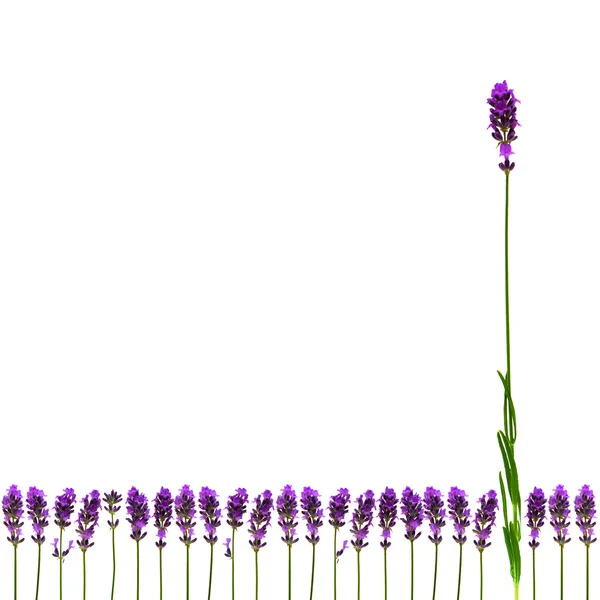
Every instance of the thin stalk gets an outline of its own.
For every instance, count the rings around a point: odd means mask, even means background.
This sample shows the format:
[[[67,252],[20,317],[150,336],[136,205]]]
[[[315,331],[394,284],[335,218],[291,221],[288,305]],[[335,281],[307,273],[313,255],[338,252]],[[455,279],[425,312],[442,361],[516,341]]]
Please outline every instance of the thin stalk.
[[[361,587],[360,578],[360,552],[357,552],[357,591],[358,595],[357,596],[357,600],[360,600],[360,591]]]
[[[334,563],[334,600],[338,599],[337,598],[337,544],[336,546],[337,538],[337,528],[334,528],[334,551],[333,555]]]
[[[482,559],[483,555],[483,552],[480,548],[479,552],[480,556],[480,600],[483,600],[483,563]]]
[[[384,600],[388,600],[387,587],[387,547],[384,547]]]
[[[561,600],[563,600],[563,587],[564,582],[563,559],[563,553],[564,547],[561,543],[560,550],[560,586],[561,592],[560,596]]]
[[[532,564],[533,586],[533,600],[536,600],[536,580],[535,559],[535,547],[532,547]]]
[[[59,596],[60,600],[62,600],[62,566],[63,562],[62,553],[62,545],[63,529],[61,526],[59,537]]]
[[[312,543],[312,560],[311,577],[310,598],[310,600],[314,599],[313,598],[314,580],[315,560],[316,544]]]
[[[460,596],[461,583],[462,567],[462,554],[463,544],[459,544],[459,564],[458,583],[457,600],[459,600]]]
[[[413,543],[414,545],[414,540],[410,540],[411,546],[411,600],[415,599],[414,598],[414,548]]]
[[[140,584],[140,562],[139,557],[140,559],[139,548],[139,540],[136,540],[136,563],[137,567],[136,578],[136,599],[139,600]]]
[[[288,544],[288,599],[291,600],[292,596],[292,580],[291,559],[291,551],[292,547],[291,544]]]
[[[433,593],[432,600],[435,600],[436,592],[437,577],[438,555],[438,544],[435,544],[435,555],[434,574]]]
[[[586,600],[589,600],[589,545],[586,545]]]
[[[82,552],[83,556],[83,600],[86,600],[86,552],[84,551]]]
[[[160,600],[163,600],[163,575],[162,554],[162,547],[159,547],[159,582]]]
[[[186,546],[186,600],[189,600],[189,577],[190,573],[189,564],[189,555],[190,547],[187,543]]]
[[[111,600],[114,600],[115,578],[116,574],[116,564],[115,541],[115,530],[113,526],[112,531],[112,544],[113,566],[112,586],[111,595]],[[114,521],[114,515],[113,518]]]
[[[35,600],[38,600],[39,590],[40,577],[41,555],[41,544],[38,544],[38,566],[37,570],[36,589],[36,593]]]
[[[232,570],[232,600],[234,600],[235,596],[235,583],[234,560],[234,552],[235,532],[235,528],[232,528],[232,537],[231,548]]]
[[[508,240],[509,210],[509,175],[507,172],[505,190],[506,194],[505,203],[505,296],[506,318],[506,344],[507,364],[506,379],[508,392],[511,393],[511,373],[510,350],[510,327],[509,294],[509,263]],[[508,430],[506,433],[508,436]]]
[[[17,600],[17,546],[15,543],[14,548],[14,600]]]
[[[208,600],[210,600],[211,596],[212,581],[213,561],[213,554],[214,544],[210,544],[210,562],[209,575],[208,596]]]
[[[258,579],[258,552],[255,548],[255,596],[255,600],[258,600],[258,592],[259,588]]]

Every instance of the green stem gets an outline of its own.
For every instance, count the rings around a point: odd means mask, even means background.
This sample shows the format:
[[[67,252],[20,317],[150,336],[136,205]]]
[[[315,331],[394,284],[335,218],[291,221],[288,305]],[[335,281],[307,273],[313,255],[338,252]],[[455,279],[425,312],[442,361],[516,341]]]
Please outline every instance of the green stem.
[[[334,551],[333,555],[334,563],[334,600],[338,599],[337,598],[337,544],[336,546],[337,540],[337,528],[334,528]]]
[[[506,180],[505,217],[505,296],[506,318],[506,342],[507,364],[506,378],[507,388],[510,394],[511,388],[511,374],[510,351],[510,329],[509,306],[509,269],[508,236],[509,212],[509,173],[506,173]]]
[[[38,600],[39,590],[40,577],[41,555],[41,544],[38,544],[38,566],[37,570],[36,589],[36,593],[35,600]]]
[[[311,577],[310,598],[310,600],[312,600],[313,597],[314,581],[315,559],[316,545],[313,542],[312,547],[312,560]]]
[[[212,581],[213,561],[213,556],[214,544],[210,544],[210,562],[209,575],[208,596],[208,600],[210,600],[211,596]]]
[[[586,600],[589,600],[589,545],[586,545]]]
[[[560,596],[561,600],[563,600],[563,585],[564,581],[563,562],[563,553],[564,547],[562,544],[560,547],[560,588],[561,592]]]
[[[235,596],[235,583],[234,560],[234,552],[235,532],[235,528],[232,528],[232,537],[231,548],[232,570],[232,600],[234,600]]]
[[[114,600],[115,578],[116,576],[116,564],[115,541],[115,530],[112,526],[112,546],[113,568],[112,585],[111,596],[111,600]],[[113,518],[113,523],[114,521],[114,515]]]
[[[140,584],[140,561],[139,544],[139,540],[136,540],[136,567],[137,565],[136,574],[136,599],[139,600]]]
[[[83,600],[86,600],[86,553],[84,550],[83,553]]]
[[[189,554],[190,548],[189,544],[186,544],[186,600],[189,600],[189,577],[190,573],[189,564]]]
[[[463,544],[459,544],[459,564],[458,583],[457,600],[459,600],[460,596],[461,583],[462,567],[462,556]]]
[[[258,592],[259,588],[258,579],[258,553],[257,549],[254,549],[255,553],[255,600],[258,600]]]
[[[387,592],[387,547],[384,547],[384,599],[387,600],[388,597]]]
[[[438,545],[436,542],[435,547],[435,557],[434,574],[433,593],[432,600],[435,600],[436,592],[437,577],[438,555]]]
[[[162,552],[162,547],[159,547],[159,584],[160,600],[163,600],[163,573]]]
[[[532,565],[533,587],[533,600],[536,600],[536,580],[535,559],[535,547],[532,547]]]
[[[413,547],[414,540],[410,540],[411,546],[411,600],[413,600],[414,596],[414,545]]]
[[[483,552],[480,548],[479,552],[480,556],[480,600],[483,600],[483,563],[482,559],[483,555]]]
[[[17,600],[17,546],[15,543],[14,548],[14,600]]]
[[[62,567],[63,563],[62,550],[62,545],[63,529],[61,526],[59,537],[59,596],[60,600],[62,600]]]
[[[291,544],[288,544],[288,599],[291,600],[292,596],[292,580],[291,559],[291,551],[292,547]]]
[[[357,552],[357,600],[360,600],[360,591],[361,587],[360,582],[360,553],[358,550]]]

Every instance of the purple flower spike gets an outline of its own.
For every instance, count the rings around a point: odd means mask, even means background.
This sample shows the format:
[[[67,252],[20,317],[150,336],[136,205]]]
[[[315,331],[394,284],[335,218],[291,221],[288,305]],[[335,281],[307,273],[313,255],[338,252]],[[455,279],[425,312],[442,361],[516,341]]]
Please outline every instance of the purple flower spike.
[[[134,486],[128,491],[127,506],[127,514],[130,516],[125,519],[131,524],[132,532],[130,535],[131,539],[138,542],[145,538],[148,533],[142,530],[147,526],[150,518],[149,506],[146,496],[138,491]]]
[[[436,545],[442,542],[441,529],[446,523],[444,519],[446,512],[444,508],[444,504],[441,492],[432,487],[427,487],[424,496],[424,514],[429,520],[430,530],[433,535],[429,535],[428,539]]]
[[[281,539],[289,546],[297,542],[299,538],[295,538],[296,528],[298,524],[297,517],[298,512],[297,507],[297,498],[296,493],[290,485],[286,485],[277,499],[277,512],[279,516],[278,523],[284,534]]]
[[[194,494],[189,485],[184,485],[181,489],[179,494],[175,499],[175,512],[178,518],[176,524],[182,533],[179,539],[188,547],[198,539],[194,537],[194,528],[197,523],[193,520],[196,512]]]
[[[44,492],[34,487],[30,487],[27,496],[26,504],[28,517],[32,522],[33,531],[35,535],[30,538],[39,545],[43,544],[45,540],[44,530],[48,525],[49,508],[48,510]]]
[[[221,524],[220,518],[221,516],[221,511],[219,508],[219,502],[215,491],[205,486],[201,490],[199,497],[199,512],[205,523],[206,535],[203,536],[205,541],[212,546],[219,540],[216,534],[217,529]]]
[[[527,500],[527,512],[526,516],[528,520],[527,525],[531,530],[531,536],[532,540],[529,542],[529,546],[534,549],[539,547],[539,533],[546,517],[546,508],[545,506],[547,501],[541,488],[534,487]]]
[[[308,487],[304,487],[301,497],[301,513],[303,518],[307,523],[307,530],[309,535],[304,537],[314,546],[321,540],[318,534],[318,530],[323,524],[323,511],[318,491]]]
[[[349,509],[350,495],[347,488],[340,488],[335,496],[331,496],[329,504],[329,524],[333,526],[335,529],[339,529],[345,525],[345,516]]]
[[[567,544],[572,539],[568,538],[568,526],[571,524],[567,520],[570,514],[568,494],[562,485],[558,485],[548,500],[548,504],[550,516],[550,524],[554,529],[557,535],[553,538],[561,547]]]
[[[453,538],[458,544],[462,545],[467,541],[466,533],[466,529],[470,524],[470,510],[468,506],[467,496],[465,492],[457,487],[451,487],[448,497],[448,513],[453,518],[455,534]]]
[[[251,516],[249,520],[250,526],[249,531],[251,538],[248,542],[256,553],[261,548],[266,546],[266,541],[263,541],[266,535],[267,528],[270,524],[271,520],[271,512],[273,508],[273,501],[271,491],[265,490],[261,497],[260,493],[254,500],[255,507],[251,512]]]
[[[577,517],[576,524],[580,529],[583,536],[578,539],[588,547],[598,539],[593,538],[594,532],[593,528],[597,522],[593,521],[596,512],[595,507],[595,501],[593,492],[588,485],[584,485],[581,489],[579,495],[577,495],[574,502],[575,512]]]
[[[21,529],[24,523],[21,519],[23,515],[23,503],[22,494],[16,485],[12,485],[7,491],[7,495],[3,496],[2,506],[4,517],[4,524],[7,528],[10,535],[6,538],[15,548],[25,540],[20,537],[22,532]]]
[[[154,526],[158,529],[157,536],[160,539],[154,543],[160,549],[166,547],[167,543],[165,539],[166,537],[167,529],[171,524],[173,513],[173,499],[170,490],[167,488],[161,487],[154,500]]]
[[[417,528],[421,526],[424,514],[421,499],[419,495],[414,493],[410,487],[406,487],[402,494],[401,505],[401,511],[403,516],[400,520],[405,523],[406,529],[405,538],[412,542],[420,537],[421,532],[417,532]]]
[[[374,494],[371,490],[367,490],[364,495],[360,495],[357,500],[357,506],[353,512],[350,531],[355,539],[350,542],[357,552],[359,552],[368,545],[367,538],[368,532],[373,520],[373,515],[375,508],[375,503]]]
[[[55,501],[55,519],[54,523],[60,528],[63,529],[71,525],[71,521],[70,523],[71,516],[74,510],[74,506],[76,501],[76,496],[74,490],[71,488],[65,488],[63,494],[57,497]]]
[[[504,162],[499,163],[499,168],[507,174],[514,169],[515,164],[510,162],[509,156],[514,154],[510,145],[518,138],[515,133],[516,126],[520,126],[516,117],[516,103],[520,101],[514,97],[513,90],[508,88],[506,81],[502,83],[497,83],[492,90],[491,97],[486,100],[490,106],[490,123],[487,128],[493,128],[492,136],[498,143],[500,150],[500,156],[504,158]]]
[[[243,525],[243,516],[246,510],[248,499],[248,495],[245,488],[238,488],[235,495],[229,496],[226,509],[227,515],[227,524],[231,526],[235,530]]]
[[[81,540],[77,540],[77,544],[84,553],[95,544],[91,542],[95,529],[98,523],[101,506],[100,494],[97,490],[93,490],[90,494],[84,497],[82,501],[83,506],[78,514],[76,533],[80,536]]]
[[[480,552],[492,544],[488,540],[491,534],[491,527],[495,525],[496,513],[498,506],[497,494],[494,490],[490,490],[487,495],[485,494],[479,499],[480,507],[476,510],[475,523],[473,530],[476,537],[474,543]]]
[[[393,488],[386,487],[379,500],[379,525],[382,529],[382,533],[383,541],[379,543],[383,548],[387,548],[391,546],[390,536],[392,528],[397,523],[397,505],[399,501]]]
[[[119,523],[119,519],[114,520],[114,517],[121,507],[120,504],[122,501],[122,496],[113,490],[109,493],[105,493],[103,498],[103,502],[107,505],[103,508],[111,515],[111,520],[107,520],[107,524],[108,524],[111,530],[115,530]]]

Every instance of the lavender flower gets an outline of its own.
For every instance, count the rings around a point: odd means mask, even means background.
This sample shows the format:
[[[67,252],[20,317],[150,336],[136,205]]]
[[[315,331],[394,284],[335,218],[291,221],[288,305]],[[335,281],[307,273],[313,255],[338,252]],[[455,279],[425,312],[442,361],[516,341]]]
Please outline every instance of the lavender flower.
[[[238,488],[235,494],[229,497],[228,499],[226,511],[227,511],[227,524],[231,526],[233,530],[235,530],[243,525],[243,516],[246,510],[248,499],[248,495],[245,488]]]
[[[491,527],[495,525],[496,513],[498,506],[497,494],[494,490],[490,490],[487,495],[485,494],[479,499],[480,507],[476,510],[475,525],[473,529],[477,539],[473,542],[480,552],[492,544],[488,540],[491,534]]]
[[[173,514],[173,499],[169,489],[161,487],[154,500],[154,525],[158,530],[157,534],[158,540],[154,544],[160,549],[166,547],[166,535],[167,529],[170,525]]]
[[[448,497],[448,513],[453,518],[455,534],[452,538],[461,546],[467,541],[466,533],[466,529],[470,524],[470,511],[466,497],[466,493],[457,487],[451,487]]]
[[[119,505],[122,501],[122,496],[113,490],[109,493],[105,493],[103,499],[104,503],[108,506],[103,507],[109,514],[111,516],[111,520],[107,520],[107,524],[108,524],[111,530],[113,530],[117,527],[119,523],[119,518],[115,521],[114,517],[121,507]]]
[[[550,523],[557,535],[553,539],[562,547],[572,540],[568,537],[568,526],[571,524],[567,520],[570,514],[568,494],[562,485],[558,485],[548,501],[549,512],[551,518]]]
[[[433,543],[437,545],[442,541],[441,530],[445,523],[446,510],[443,508],[444,504],[441,492],[432,487],[427,487],[424,496],[424,502],[425,506],[424,511],[425,516],[429,519],[430,525],[430,530],[433,535],[428,536],[428,539]]]
[[[301,497],[301,511],[302,517],[307,523],[307,530],[309,534],[306,538],[313,546],[319,542],[320,538],[318,534],[318,530],[323,524],[323,511],[319,497],[319,493],[315,490],[309,487],[304,487]]]
[[[222,511],[218,508],[219,504],[216,492],[206,486],[201,489],[199,496],[199,513],[202,517],[205,523],[205,528],[207,535],[204,536],[204,540],[212,546],[216,543],[218,539],[216,534],[217,529],[221,524],[220,517]]]
[[[16,549],[25,539],[20,537],[22,532],[22,527],[24,523],[21,519],[23,515],[23,503],[22,494],[16,485],[12,485],[7,490],[7,494],[3,497],[2,506],[4,517],[4,524],[7,528],[10,535],[6,538]]]
[[[401,512],[404,516],[400,520],[405,523],[406,529],[405,538],[412,542],[420,537],[421,532],[417,532],[417,528],[420,527],[423,521],[423,511],[421,499],[419,495],[414,493],[410,487],[406,487],[402,494],[401,505]]]
[[[148,502],[146,496],[139,492],[137,488],[133,487],[128,491],[127,506],[127,514],[130,516],[125,519],[131,524],[132,532],[129,536],[137,543],[146,537],[147,533],[143,530],[148,524],[150,517]]]
[[[334,550],[335,548],[337,531],[345,525],[345,516],[349,509],[350,495],[347,488],[339,488],[338,493],[330,498],[329,507],[329,524],[334,527]],[[345,541],[341,549],[335,552],[338,559],[343,553],[347,546],[347,541]]]
[[[597,523],[593,521],[596,512],[595,507],[595,501],[593,492],[588,485],[584,485],[581,489],[579,495],[576,496],[574,503],[575,512],[577,517],[576,524],[580,529],[582,536],[578,538],[588,547],[598,539],[593,538],[594,532],[593,528]]]
[[[277,499],[277,512],[279,516],[278,524],[282,529],[284,535],[281,539],[289,546],[297,542],[299,538],[294,538],[298,523],[296,519],[298,514],[296,493],[290,485],[286,485]]]
[[[391,546],[390,536],[392,528],[397,523],[397,505],[399,501],[393,488],[386,487],[379,500],[379,511],[378,515],[380,520],[379,525],[382,529],[382,533],[383,541],[379,544],[385,549]]]
[[[500,156],[504,158],[504,162],[499,163],[499,168],[506,173],[512,171],[515,165],[509,161],[509,156],[514,154],[511,147],[512,142],[518,139],[515,133],[515,127],[520,125],[517,120],[516,115],[516,102],[521,102],[514,95],[513,90],[508,88],[506,81],[502,83],[497,83],[492,90],[491,97],[487,101],[490,106],[490,123],[487,128],[493,128],[492,137],[497,141],[500,148]]]
[[[93,490],[90,494],[84,497],[82,501],[83,506],[79,512],[77,522],[78,526],[76,530],[82,540],[77,540],[77,544],[83,552],[92,547],[95,543],[90,541],[93,535],[99,519],[99,513],[101,508],[100,499],[100,494],[97,490]]]
[[[194,493],[188,485],[184,485],[181,489],[179,494],[175,499],[175,512],[178,518],[176,523],[183,535],[179,539],[188,547],[198,539],[194,537],[194,528],[196,524],[194,520],[196,511],[195,504]]]
[[[30,538],[39,545],[43,544],[45,540],[44,529],[49,524],[47,519],[49,515],[49,511],[47,508],[47,503],[44,492],[34,487],[30,487],[27,496],[26,504],[28,517],[32,522],[32,527],[35,535]]]
[[[366,540],[369,528],[372,524],[375,505],[374,494],[371,490],[367,490],[364,495],[360,495],[357,500],[357,505],[352,515],[351,526],[350,531],[355,539],[350,542],[357,552],[369,545]]]
[[[250,526],[249,531],[251,538],[248,542],[256,553],[261,548],[266,546],[266,541],[263,541],[266,535],[267,528],[270,524],[271,518],[271,512],[273,508],[273,501],[271,491],[265,490],[261,497],[260,493],[254,500],[255,506],[251,512],[251,516],[249,520]]]
[[[63,494],[56,497],[54,511],[55,509],[55,518],[54,523],[59,527],[60,533],[59,539],[55,540],[53,556],[60,559],[59,563],[62,570],[62,563],[74,544],[70,540],[68,549],[62,551],[62,536],[64,529],[71,525],[71,516],[74,510],[74,506],[76,501],[76,496],[73,488],[65,488]],[[59,541],[59,549],[57,549],[56,541]]]
[[[527,511],[526,516],[528,520],[527,525],[531,530],[531,540],[528,545],[533,549],[539,547],[539,533],[546,517],[546,508],[545,506],[547,501],[541,488],[534,487],[527,500]]]

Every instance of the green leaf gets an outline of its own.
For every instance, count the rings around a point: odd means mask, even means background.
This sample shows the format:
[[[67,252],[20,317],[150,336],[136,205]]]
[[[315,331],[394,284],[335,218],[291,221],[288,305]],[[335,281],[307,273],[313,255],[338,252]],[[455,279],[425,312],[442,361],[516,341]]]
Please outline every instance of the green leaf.
[[[508,526],[508,519],[507,508],[506,493],[502,475],[502,472],[499,472],[499,478],[500,486],[502,501],[502,505],[505,525]]]

